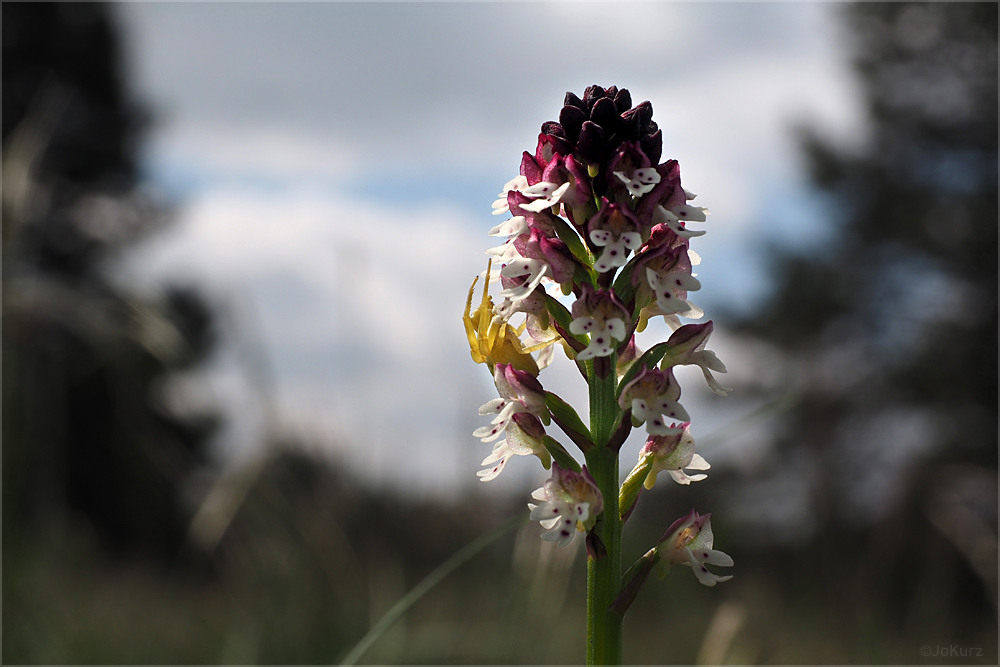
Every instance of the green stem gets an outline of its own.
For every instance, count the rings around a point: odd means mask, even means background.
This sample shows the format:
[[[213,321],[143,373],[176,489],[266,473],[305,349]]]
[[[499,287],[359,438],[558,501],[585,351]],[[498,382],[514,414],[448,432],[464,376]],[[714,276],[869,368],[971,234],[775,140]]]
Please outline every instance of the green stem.
[[[621,664],[623,617],[609,608],[619,594],[621,583],[621,548],[622,526],[618,509],[619,477],[618,452],[610,449],[606,446],[614,430],[619,410],[616,399],[616,355],[610,355],[610,371],[603,379],[595,376],[593,365],[589,363],[591,432],[596,446],[586,454],[588,468],[602,494],[604,503],[603,513],[594,530],[602,542],[606,554],[589,554],[588,561],[587,612],[587,661],[588,665],[609,664]]]

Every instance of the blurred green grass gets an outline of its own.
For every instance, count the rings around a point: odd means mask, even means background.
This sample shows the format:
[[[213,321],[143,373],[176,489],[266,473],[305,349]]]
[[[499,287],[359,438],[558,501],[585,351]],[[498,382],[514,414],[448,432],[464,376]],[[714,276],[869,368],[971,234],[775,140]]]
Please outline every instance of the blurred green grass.
[[[401,596],[455,551],[524,508],[522,502],[474,497],[455,503],[406,501],[355,486],[328,464],[289,452],[273,458],[259,473],[227,529],[211,553],[193,547],[169,566],[106,554],[82,522],[17,541],[4,554],[4,663],[208,664],[324,664],[338,661]],[[963,660],[970,665],[996,663],[996,629],[988,618],[972,625],[953,615],[950,605],[923,602],[901,615],[857,594],[849,543],[839,552],[839,569],[816,550],[748,549],[733,541],[737,533],[723,521],[716,526],[717,542],[736,557],[735,580],[714,589],[702,588],[685,568],[675,568],[664,581],[651,580],[626,619],[626,662],[633,664],[694,664],[707,658],[732,664],[911,664],[921,662],[920,646],[937,644],[984,648],[982,656]],[[359,662],[379,664],[575,664],[584,658],[585,557],[581,540],[566,550],[540,540],[538,524],[527,524],[484,550],[435,587],[377,641]],[[629,525],[628,554],[637,557],[671,514],[680,494],[647,493]]]

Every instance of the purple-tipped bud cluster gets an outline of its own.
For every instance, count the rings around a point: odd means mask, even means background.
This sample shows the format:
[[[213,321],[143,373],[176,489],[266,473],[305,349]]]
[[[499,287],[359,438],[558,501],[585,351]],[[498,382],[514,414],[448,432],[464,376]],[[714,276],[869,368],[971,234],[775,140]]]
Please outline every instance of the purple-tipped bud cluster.
[[[662,151],[662,134],[657,125],[652,119],[652,105],[647,101],[633,108],[631,96],[627,89],[619,89],[615,86],[606,89],[596,84],[586,89],[582,99],[572,92],[567,92],[558,122],[550,121],[543,124],[541,130],[543,134],[555,137],[566,144],[587,163],[602,163],[609,159],[616,149],[625,142],[638,142],[650,162],[657,163]]]

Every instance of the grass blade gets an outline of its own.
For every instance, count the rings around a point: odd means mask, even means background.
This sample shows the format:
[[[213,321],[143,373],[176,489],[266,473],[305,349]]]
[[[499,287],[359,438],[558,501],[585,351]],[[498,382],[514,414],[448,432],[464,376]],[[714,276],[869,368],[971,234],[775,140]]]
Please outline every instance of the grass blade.
[[[449,574],[485,548],[527,520],[527,514],[521,514],[512,518],[485,535],[481,536],[458,551],[429,574],[394,605],[347,654],[339,664],[343,666],[352,667],[374,643],[383,634],[421,598]]]

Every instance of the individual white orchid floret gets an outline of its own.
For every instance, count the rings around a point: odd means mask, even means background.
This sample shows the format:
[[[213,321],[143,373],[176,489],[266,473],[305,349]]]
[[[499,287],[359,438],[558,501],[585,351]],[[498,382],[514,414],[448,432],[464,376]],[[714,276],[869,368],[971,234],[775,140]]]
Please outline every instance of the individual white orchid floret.
[[[645,305],[641,308],[636,330],[640,332],[644,331],[650,318],[661,314],[665,322],[670,328],[675,330],[682,326],[679,317],[698,319],[704,315],[704,311],[687,299],[688,291],[700,290],[700,283],[691,271],[692,258],[700,261],[700,257],[687,251],[686,244],[671,247],[664,245],[646,254],[646,259],[634,270],[632,280],[641,294]],[[663,233],[674,235],[664,227],[662,233],[654,229],[651,239],[658,235],[662,238]]]
[[[692,306],[681,294],[690,291],[698,291],[701,286],[700,281],[689,273],[679,271],[663,274],[658,273],[654,269],[647,267],[646,272],[647,283],[655,296],[657,307],[661,314],[679,314],[691,311]]]
[[[505,438],[495,444],[491,454],[483,460],[481,465],[489,466],[476,474],[483,483],[493,480],[501,473],[512,456],[517,455],[535,455],[540,459],[544,467],[548,469],[551,464],[551,457],[543,442],[546,433],[537,419],[524,419],[520,420],[524,425],[523,429],[519,423],[516,414],[514,420],[505,428]]]
[[[727,369],[725,365],[713,351],[705,349],[709,337],[715,328],[712,320],[701,324],[688,324],[676,330],[668,340],[670,361],[675,365],[696,365],[700,367],[710,389],[718,395],[725,396],[733,389],[723,385],[713,376],[712,371],[719,373],[726,373]]]
[[[706,234],[706,230],[691,230],[686,228],[683,222],[705,222],[708,211],[706,208],[689,206],[685,204],[668,209],[660,204],[654,211],[652,220],[654,225],[659,224],[666,224],[674,233],[683,238],[692,238]]]
[[[552,463],[552,475],[541,488],[535,490],[532,494],[533,499],[540,501],[538,505],[528,503],[531,519],[539,521],[543,528],[548,529],[541,536],[543,540],[556,542],[560,546],[567,546],[572,542],[576,534],[592,527],[603,510],[603,498],[596,484],[585,467],[579,472],[563,468],[557,463]]]
[[[545,403],[545,395],[541,385],[531,373],[517,369],[513,365],[498,363],[494,368],[494,381],[501,398],[494,399],[482,405],[479,409],[479,415],[495,415],[490,425],[479,428],[472,434],[485,442],[491,442],[499,437],[507,428],[516,414],[526,413],[547,422],[549,418]]]
[[[695,452],[695,442],[690,433],[690,423],[682,423],[679,432],[673,435],[663,436],[650,435],[641,449],[638,463],[635,469],[640,470],[648,464],[649,468],[643,482],[645,489],[652,489],[659,471],[667,471],[673,480],[679,484],[685,485],[708,478],[705,474],[688,475],[684,470],[708,470],[711,466],[705,459]],[[673,423],[674,428],[679,427]]]
[[[600,273],[604,273],[616,267],[624,266],[627,262],[628,251],[635,251],[641,246],[642,242],[640,234],[636,232],[625,232],[616,238],[610,231],[595,229],[589,235],[593,245],[604,249],[601,255],[594,263],[594,269]]]
[[[611,355],[617,347],[616,341],[620,342],[626,339],[627,332],[625,322],[629,320],[628,312],[610,290],[595,290],[585,285],[581,295],[572,306],[573,319],[570,324],[570,332],[576,335],[590,334],[590,341],[586,348],[577,353],[576,360],[584,360]]]
[[[529,234],[530,229],[525,216],[516,216],[492,228],[489,233],[492,236],[508,236],[507,241],[500,245],[486,250],[485,254],[496,256],[499,263],[506,263],[520,256],[513,243],[519,236]]]
[[[711,587],[728,580],[733,576],[718,576],[708,570],[707,564],[725,567],[732,567],[734,563],[732,558],[723,552],[713,549],[714,539],[710,522],[711,514],[699,515],[693,509],[687,516],[677,520],[667,531],[655,549],[660,558],[656,568],[656,573],[661,579],[673,565],[685,565],[691,567],[701,584]]]
[[[678,400],[682,391],[671,370],[647,369],[643,368],[624,388],[619,399],[619,404],[622,409],[631,408],[632,424],[638,426],[645,421],[647,433],[652,435],[673,436],[681,433],[683,429],[674,424],[667,426],[665,417],[681,422],[690,422],[688,414]]]
[[[508,194],[511,190],[520,191],[528,187],[528,182],[525,176],[519,175],[506,183],[502,192],[498,195],[498,199],[492,204],[493,211],[493,215],[501,215],[509,211],[508,198]]]
[[[602,253],[593,264],[593,268],[600,273],[605,273],[616,267],[624,266],[631,251],[637,250],[642,244],[642,237],[639,231],[641,225],[633,212],[626,206],[603,199],[599,210],[588,222],[588,237],[594,246],[603,248]]]
[[[617,171],[613,172],[626,186],[631,195],[636,198],[640,197],[649,192],[660,182],[661,178],[655,167],[641,168],[635,169],[631,178],[628,177],[624,171]]]
[[[501,278],[516,278],[525,277],[524,281],[500,292],[500,296],[516,301],[526,298],[535,290],[545,277],[550,276],[549,264],[543,260],[525,258],[517,255],[510,263],[503,265],[500,271]]]

